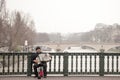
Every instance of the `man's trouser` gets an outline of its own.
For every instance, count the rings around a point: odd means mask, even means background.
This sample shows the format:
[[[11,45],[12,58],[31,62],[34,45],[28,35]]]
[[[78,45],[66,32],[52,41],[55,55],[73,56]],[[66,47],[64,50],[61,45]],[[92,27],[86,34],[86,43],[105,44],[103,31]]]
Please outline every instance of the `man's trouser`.
[[[47,76],[47,63],[44,61],[43,61],[39,64],[34,63],[34,73],[37,78],[38,74],[37,68],[39,67],[43,67],[44,76]]]

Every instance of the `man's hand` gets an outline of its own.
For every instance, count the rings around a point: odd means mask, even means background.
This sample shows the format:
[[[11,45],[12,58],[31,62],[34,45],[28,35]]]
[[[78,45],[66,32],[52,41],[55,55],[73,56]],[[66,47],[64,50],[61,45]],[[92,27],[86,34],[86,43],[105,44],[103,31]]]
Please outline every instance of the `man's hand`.
[[[33,62],[38,63],[38,60],[33,60]]]

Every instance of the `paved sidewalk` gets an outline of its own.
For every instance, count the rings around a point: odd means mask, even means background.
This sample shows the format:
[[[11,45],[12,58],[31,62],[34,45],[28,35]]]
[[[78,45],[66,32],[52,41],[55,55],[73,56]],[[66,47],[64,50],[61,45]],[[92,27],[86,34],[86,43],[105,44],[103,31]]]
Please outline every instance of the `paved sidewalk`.
[[[102,77],[98,76],[89,76],[91,77],[87,76],[75,76],[77,77],[73,76],[66,77],[60,76],[62,77],[58,76],[60,77],[54,76],[56,77],[50,76],[52,77],[42,78],[40,79],[43,80],[120,80],[120,76],[113,76],[115,77],[111,76],[106,76]],[[0,80],[41,80],[33,77],[32,77],[18,76],[0,76]]]

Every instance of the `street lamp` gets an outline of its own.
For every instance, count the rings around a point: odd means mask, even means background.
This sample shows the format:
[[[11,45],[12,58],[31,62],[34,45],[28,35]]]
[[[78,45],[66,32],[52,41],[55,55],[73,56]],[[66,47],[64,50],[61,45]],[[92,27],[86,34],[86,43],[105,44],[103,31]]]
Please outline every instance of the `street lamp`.
[[[24,44],[25,46],[25,51],[28,52],[28,41],[26,39]]]
[[[100,52],[103,53],[104,53],[105,49],[104,51],[103,46],[102,44],[101,47]]]

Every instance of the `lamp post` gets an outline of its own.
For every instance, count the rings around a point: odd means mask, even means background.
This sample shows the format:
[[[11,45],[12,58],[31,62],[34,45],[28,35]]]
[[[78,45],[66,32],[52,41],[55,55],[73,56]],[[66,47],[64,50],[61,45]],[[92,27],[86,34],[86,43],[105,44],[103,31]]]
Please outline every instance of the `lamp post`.
[[[103,46],[102,44],[101,47],[100,52],[103,53],[104,53],[105,49],[104,51]]]
[[[26,39],[24,44],[25,46],[25,52],[28,52],[28,41]]]

